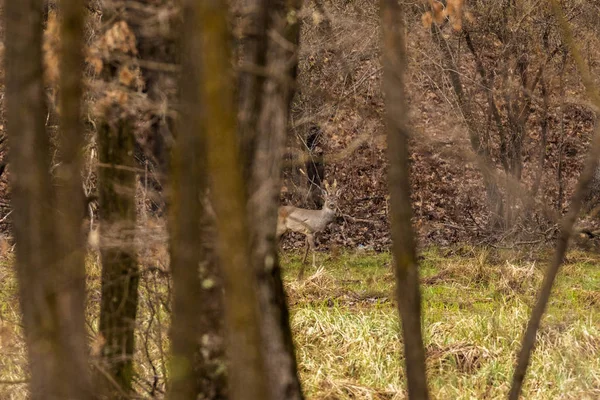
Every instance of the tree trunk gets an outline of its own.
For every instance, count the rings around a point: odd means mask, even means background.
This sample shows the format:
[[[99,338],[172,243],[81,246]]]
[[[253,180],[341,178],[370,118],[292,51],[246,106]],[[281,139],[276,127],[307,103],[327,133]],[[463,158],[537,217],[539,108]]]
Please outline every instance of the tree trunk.
[[[49,143],[44,124],[47,111],[44,92],[41,46],[42,32],[42,0],[29,0],[16,2],[6,2],[4,11],[6,34],[6,55],[5,59],[6,73],[7,129],[10,141],[10,160],[13,170],[11,176],[13,212],[13,224],[16,242],[16,268],[19,285],[21,308],[28,352],[31,377],[30,390],[32,399],[52,398],[57,400],[61,394],[58,382],[59,371],[58,360],[58,327],[56,293],[53,289],[55,252],[53,244],[52,193],[49,176]]]
[[[203,52],[199,0],[187,0],[183,3],[182,56],[182,71],[180,80],[181,112],[181,121],[178,126],[171,163],[171,196],[169,200],[170,218],[170,248],[173,285],[172,350],[171,377],[168,399],[227,399],[226,374],[224,364],[222,279],[215,257],[213,224],[200,199],[205,197],[207,181],[205,139],[203,117],[201,68]]]
[[[204,57],[203,71],[206,111],[207,154],[213,202],[216,211],[219,240],[218,248],[223,272],[225,288],[225,314],[226,320],[229,370],[230,399],[261,400],[268,398],[261,342],[257,295],[255,289],[255,276],[250,264],[250,250],[246,211],[246,197],[236,129],[233,85],[231,85],[231,56],[227,34],[227,9],[224,2],[217,0],[201,1],[201,20],[199,25],[203,32]]]
[[[59,165],[56,170],[57,186],[56,193],[57,197],[56,206],[57,225],[56,244],[59,274],[58,299],[59,313],[65,342],[62,347],[66,352],[63,369],[63,382],[67,383],[68,391],[67,398],[80,399],[91,398],[93,393],[88,367],[85,319],[85,251],[82,226],[82,219],[85,214],[86,202],[84,196],[82,178],[82,151],[84,139],[84,128],[81,122],[82,83],[83,71],[84,6],[80,0],[61,0],[61,28],[60,89],[59,94],[60,100]]]
[[[98,180],[100,230],[100,251],[102,266],[101,301],[99,331],[105,340],[102,352],[103,363],[100,367],[110,375],[111,380],[102,383],[111,398],[126,398],[131,389],[133,373],[134,333],[138,301],[138,292],[139,272],[134,242],[136,213],[135,206],[135,178],[133,153],[134,141],[131,118],[125,115],[119,104],[111,104],[105,111],[104,119],[100,124],[98,134],[98,155],[99,159]]]
[[[396,0],[382,0],[381,6],[383,33],[383,63],[384,73],[383,84],[386,101],[387,135],[388,156],[390,161],[389,178],[391,226],[395,272],[397,284],[397,300],[402,323],[406,374],[408,383],[408,399],[428,399],[428,392],[425,365],[425,355],[421,330],[421,302],[414,234],[411,223],[412,212],[410,194],[409,174],[408,127],[407,121],[408,107],[404,92],[404,76],[407,64],[403,32],[404,26],[400,6]]]
[[[281,183],[281,174],[283,150],[286,140],[290,105],[295,89],[297,65],[297,52],[299,40],[299,20],[295,18],[301,6],[300,2],[275,1],[270,8],[269,28],[288,41],[287,47],[273,41],[268,41],[267,55],[266,59],[268,76],[264,83],[261,107],[257,112],[259,116],[254,152],[252,156],[251,177],[248,188],[252,251],[252,263],[257,275],[262,324],[263,353],[269,355],[265,361],[270,384],[269,388],[271,400],[286,399],[303,399],[299,380],[287,306],[277,251],[277,241],[275,235]]]
[[[62,226],[64,232],[57,229],[53,190],[50,175],[49,137],[45,129],[47,110],[43,78],[42,50],[43,2],[39,0],[9,1],[4,6],[6,55],[5,59],[6,79],[7,130],[10,140],[9,156],[12,168],[11,177],[14,231],[16,243],[16,268],[20,294],[20,302],[29,360],[30,379],[30,399],[87,398],[85,353],[81,309],[83,298],[79,281],[72,285],[70,279],[77,281],[80,266],[76,259],[65,263],[66,269],[59,269],[57,261],[68,245],[57,247],[58,238],[64,239],[82,221],[69,220],[69,226]],[[72,373],[76,367],[84,368],[78,372],[78,382],[72,383]],[[67,84],[67,94],[74,88]]]
[[[258,121],[262,104],[263,87],[265,78],[262,74],[256,73],[256,70],[265,69],[268,43],[267,32],[269,28],[269,22],[268,13],[271,0],[242,0],[240,6],[244,13],[238,25],[242,28],[240,44],[241,62],[238,80],[238,129],[241,146],[241,155],[243,159],[245,181],[247,182],[251,177],[258,136],[257,131]]]

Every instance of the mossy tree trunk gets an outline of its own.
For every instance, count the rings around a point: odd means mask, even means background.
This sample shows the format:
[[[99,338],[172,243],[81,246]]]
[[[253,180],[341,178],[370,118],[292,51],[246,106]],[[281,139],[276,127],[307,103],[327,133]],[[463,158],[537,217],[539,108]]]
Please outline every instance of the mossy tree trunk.
[[[207,224],[185,227],[184,215],[190,215],[192,220],[206,220],[208,212],[198,213],[198,198],[202,198],[203,181],[201,161],[194,161],[193,155],[207,154],[213,161],[212,176],[220,176],[219,181],[214,178],[215,207],[222,223],[239,206],[230,198],[224,202],[216,196],[241,185],[243,198],[260,187],[267,188],[267,203],[252,201],[247,205],[251,215],[249,233],[253,250],[251,264],[258,271],[263,349],[244,349],[269,354],[267,365],[271,399],[302,398],[299,384],[289,321],[274,239],[278,200],[281,150],[284,142],[296,64],[289,65],[286,61],[295,56],[295,50],[281,49],[280,44],[268,42],[267,35],[268,26],[276,26],[279,33],[293,32],[289,42],[297,44],[299,30],[289,30],[286,18],[289,5],[278,3],[276,8],[268,1],[249,1],[244,3],[245,22],[239,25],[246,27],[241,46],[243,63],[239,79],[238,132],[242,150],[241,158],[221,159],[219,154],[238,151],[234,142],[218,142],[217,150],[206,150],[197,134],[202,131],[230,133],[233,127],[232,88],[226,80],[215,79],[211,73],[227,67],[225,61],[229,56],[224,41],[225,25],[220,23],[224,7],[216,2],[196,10],[197,2],[184,2],[183,56],[182,87],[182,120],[176,141],[173,162],[174,189],[172,199],[172,258],[174,278],[174,322],[173,333],[174,359],[171,398],[177,393],[187,398],[195,392],[211,399],[219,397],[218,389],[225,382],[224,375],[215,375],[218,367],[223,372],[223,360],[205,358],[207,354],[217,355],[219,331],[208,327],[218,327],[221,280],[211,254],[210,237],[206,232]],[[223,184],[223,164],[215,170],[215,159],[234,167],[243,164],[243,182]],[[233,345],[230,373],[238,373],[243,355],[233,337],[241,332],[230,332],[229,343]],[[270,53],[272,74],[286,74],[291,79],[281,84],[273,77],[266,77],[255,73],[255,67],[265,68]],[[252,313],[248,299],[240,300],[238,287],[234,290],[226,290],[227,295],[233,293],[236,299],[228,298],[229,311],[243,303],[247,313]],[[184,261],[182,247],[199,247],[191,244],[197,235],[203,236],[201,251]],[[248,385],[230,380],[233,395],[249,397]],[[201,69],[208,90],[204,99],[195,98],[203,80],[194,74]],[[245,377],[259,392],[264,383],[257,381],[261,366],[256,364],[259,369],[253,370],[254,377]],[[193,344],[200,333],[211,340],[204,340],[198,353],[192,352]],[[200,36],[192,29],[204,25],[201,18],[209,18],[215,24],[209,24]],[[190,301],[202,304],[204,309],[191,310]],[[273,98],[267,101],[263,96],[266,85]],[[200,275],[192,267],[199,259],[201,264]],[[224,259],[224,271],[231,270],[231,262]],[[237,240],[243,238],[243,227],[238,227]],[[195,202],[182,198],[198,193]],[[183,322],[200,318],[199,325]],[[272,223],[264,224],[261,218],[266,215]],[[198,174],[196,180],[183,174]],[[243,289],[251,296],[251,285]],[[249,358],[256,361],[260,355],[256,353]],[[187,239],[182,239],[184,230],[188,232]],[[176,309],[180,309],[179,326]],[[236,317],[228,314],[230,318],[241,318],[239,312]],[[197,117],[204,117],[206,126]],[[252,221],[261,221],[260,228]],[[263,104],[267,112],[262,116]],[[190,191],[192,183],[198,187]],[[291,11],[294,16],[298,5]],[[224,242],[232,240],[230,235]],[[291,25],[297,26],[297,19]]]
[[[387,144],[390,165],[388,175],[390,198],[391,230],[393,244],[392,248],[396,281],[396,292],[403,336],[406,375],[408,383],[408,399],[428,399],[428,390],[425,367],[425,354],[421,329],[421,301],[414,233],[411,220],[412,214],[409,177],[409,154],[408,147],[409,129],[407,119],[408,107],[404,92],[404,76],[407,64],[406,48],[403,34],[404,26],[401,7],[396,0],[381,0],[381,7],[383,38],[383,84],[386,102]]]
[[[205,138],[204,129],[205,107],[202,101],[202,81],[201,77],[203,48],[201,26],[200,2],[196,0],[186,0],[182,2],[183,26],[181,34],[182,70],[179,86],[180,100],[180,122],[177,126],[177,133],[172,154],[169,208],[170,252],[173,283],[172,355],[170,384],[168,399],[227,399],[227,387],[224,342],[222,280],[214,249],[214,222],[205,208],[206,187],[207,183]]]
[[[262,351],[260,321],[255,275],[250,262],[249,230],[246,209],[246,195],[236,125],[236,118],[232,80],[231,61],[227,24],[227,8],[225,2],[218,0],[200,1],[200,9],[203,51],[202,72],[205,104],[206,148],[213,203],[216,213],[219,239],[218,252],[222,268],[225,288],[225,311],[229,388],[229,399],[262,400],[267,398],[267,382]]]

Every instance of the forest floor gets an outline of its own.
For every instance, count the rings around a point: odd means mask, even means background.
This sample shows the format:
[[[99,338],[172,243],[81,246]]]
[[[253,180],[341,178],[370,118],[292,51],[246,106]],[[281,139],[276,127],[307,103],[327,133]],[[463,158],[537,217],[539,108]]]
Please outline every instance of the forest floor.
[[[551,253],[535,255],[505,251],[456,247],[452,249],[424,249],[420,256],[423,303],[423,323],[429,377],[432,397],[438,399],[497,399],[506,397],[521,336]],[[316,270],[309,265],[303,282],[296,279],[301,257],[299,253],[286,253],[282,257],[286,289],[288,293],[292,325],[303,386],[308,400],[360,399],[387,400],[404,398],[405,388],[402,366],[400,329],[393,289],[394,283],[390,253],[370,253],[318,252]],[[525,386],[524,399],[600,399],[600,255],[572,251],[557,280],[549,308],[544,320]],[[140,286],[140,307],[138,316],[135,389],[143,398],[162,398],[168,362],[169,289],[167,276],[158,268],[143,270]],[[0,263],[0,399],[26,399],[26,355],[20,324],[16,281],[9,259]],[[92,353],[97,354],[99,346],[96,330],[99,300],[100,271],[95,261],[91,259],[88,286],[88,320]]]

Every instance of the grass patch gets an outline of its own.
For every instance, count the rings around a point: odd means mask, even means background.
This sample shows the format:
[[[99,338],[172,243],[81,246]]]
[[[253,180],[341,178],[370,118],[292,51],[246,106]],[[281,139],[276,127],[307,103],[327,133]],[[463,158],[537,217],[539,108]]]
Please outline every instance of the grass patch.
[[[421,258],[424,330],[431,392],[434,398],[477,399],[505,398],[508,391],[516,352],[550,254],[533,257],[467,248],[448,250],[431,249],[423,251]],[[300,258],[294,255],[284,257],[288,289],[300,371],[307,397],[311,399],[387,399],[404,398],[405,386],[397,315],[390,254],[363,254],[318,255],[321,267],[318,271],[309,268],[305,282],[294,281]],[[544,319],[524,390],[524,399],[595,399],[600,397],[600,270],[597,256],[572,251],[558,278],[548,311]]]
[[[515,355],[550,253],[536,256],[463,247],[451,249],[425,249],[420,256],[423,303],[423,323],[427,357],[427,368],[432,397],[439,399],[505,399],[509,387]],[[301,377],[307,398],[314,400],[351,399],[400,399],[405,397],[401,336],[397,313],[390,253],[355,253],[317,254],[318,270],[308,266],[304,282],[296,281],[302,254],[283,254],[282,260]],[[551,301],[541,329],[524,390],[524,399],[600,399],[600,258],[589,253],[571,252],[559,275]],[[149,393],[155,388],[155,398],[161,398],[168,372],[169,287],[168,280],[160,269],[144,267],[141,274],[135,383],[138,393]],[[0,262],[0,380],[0,398],[25,399],[26,395],[26,356],[20,324],[16,281],[9,259]],[[100,271],[94,258],[88,263],[88,323],[92,354],[95,346],[99,300]]]

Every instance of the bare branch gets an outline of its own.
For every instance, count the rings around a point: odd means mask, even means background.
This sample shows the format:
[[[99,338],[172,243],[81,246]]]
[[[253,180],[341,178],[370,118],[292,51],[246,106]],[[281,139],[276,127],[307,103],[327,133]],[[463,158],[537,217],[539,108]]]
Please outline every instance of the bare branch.
[[[586,191],[593,179],[600,155],[600,123],[596,119],[596,126],[588,156],[584,169],[580,177],[571,202],[569,210],[561,222],[561,227],[554,258],[547,270],[538,297],[537,301],[530,318],[522,341],[521,348],[518,358],[509,395],[509,400],[518,400],[520,395],[538,330],[549,299],[554,281],[563,262],[573,230],[574,225],[583,203]],[[595,86],[587,66],[582,57],[576,42],[574,41],[571,29],[565,18],[560,5],[556,0],[551,0],[554,13],[558,20],[564,37],[574,58],[590,99],[596,106],[600,106],[600,96],[598,90]]]

